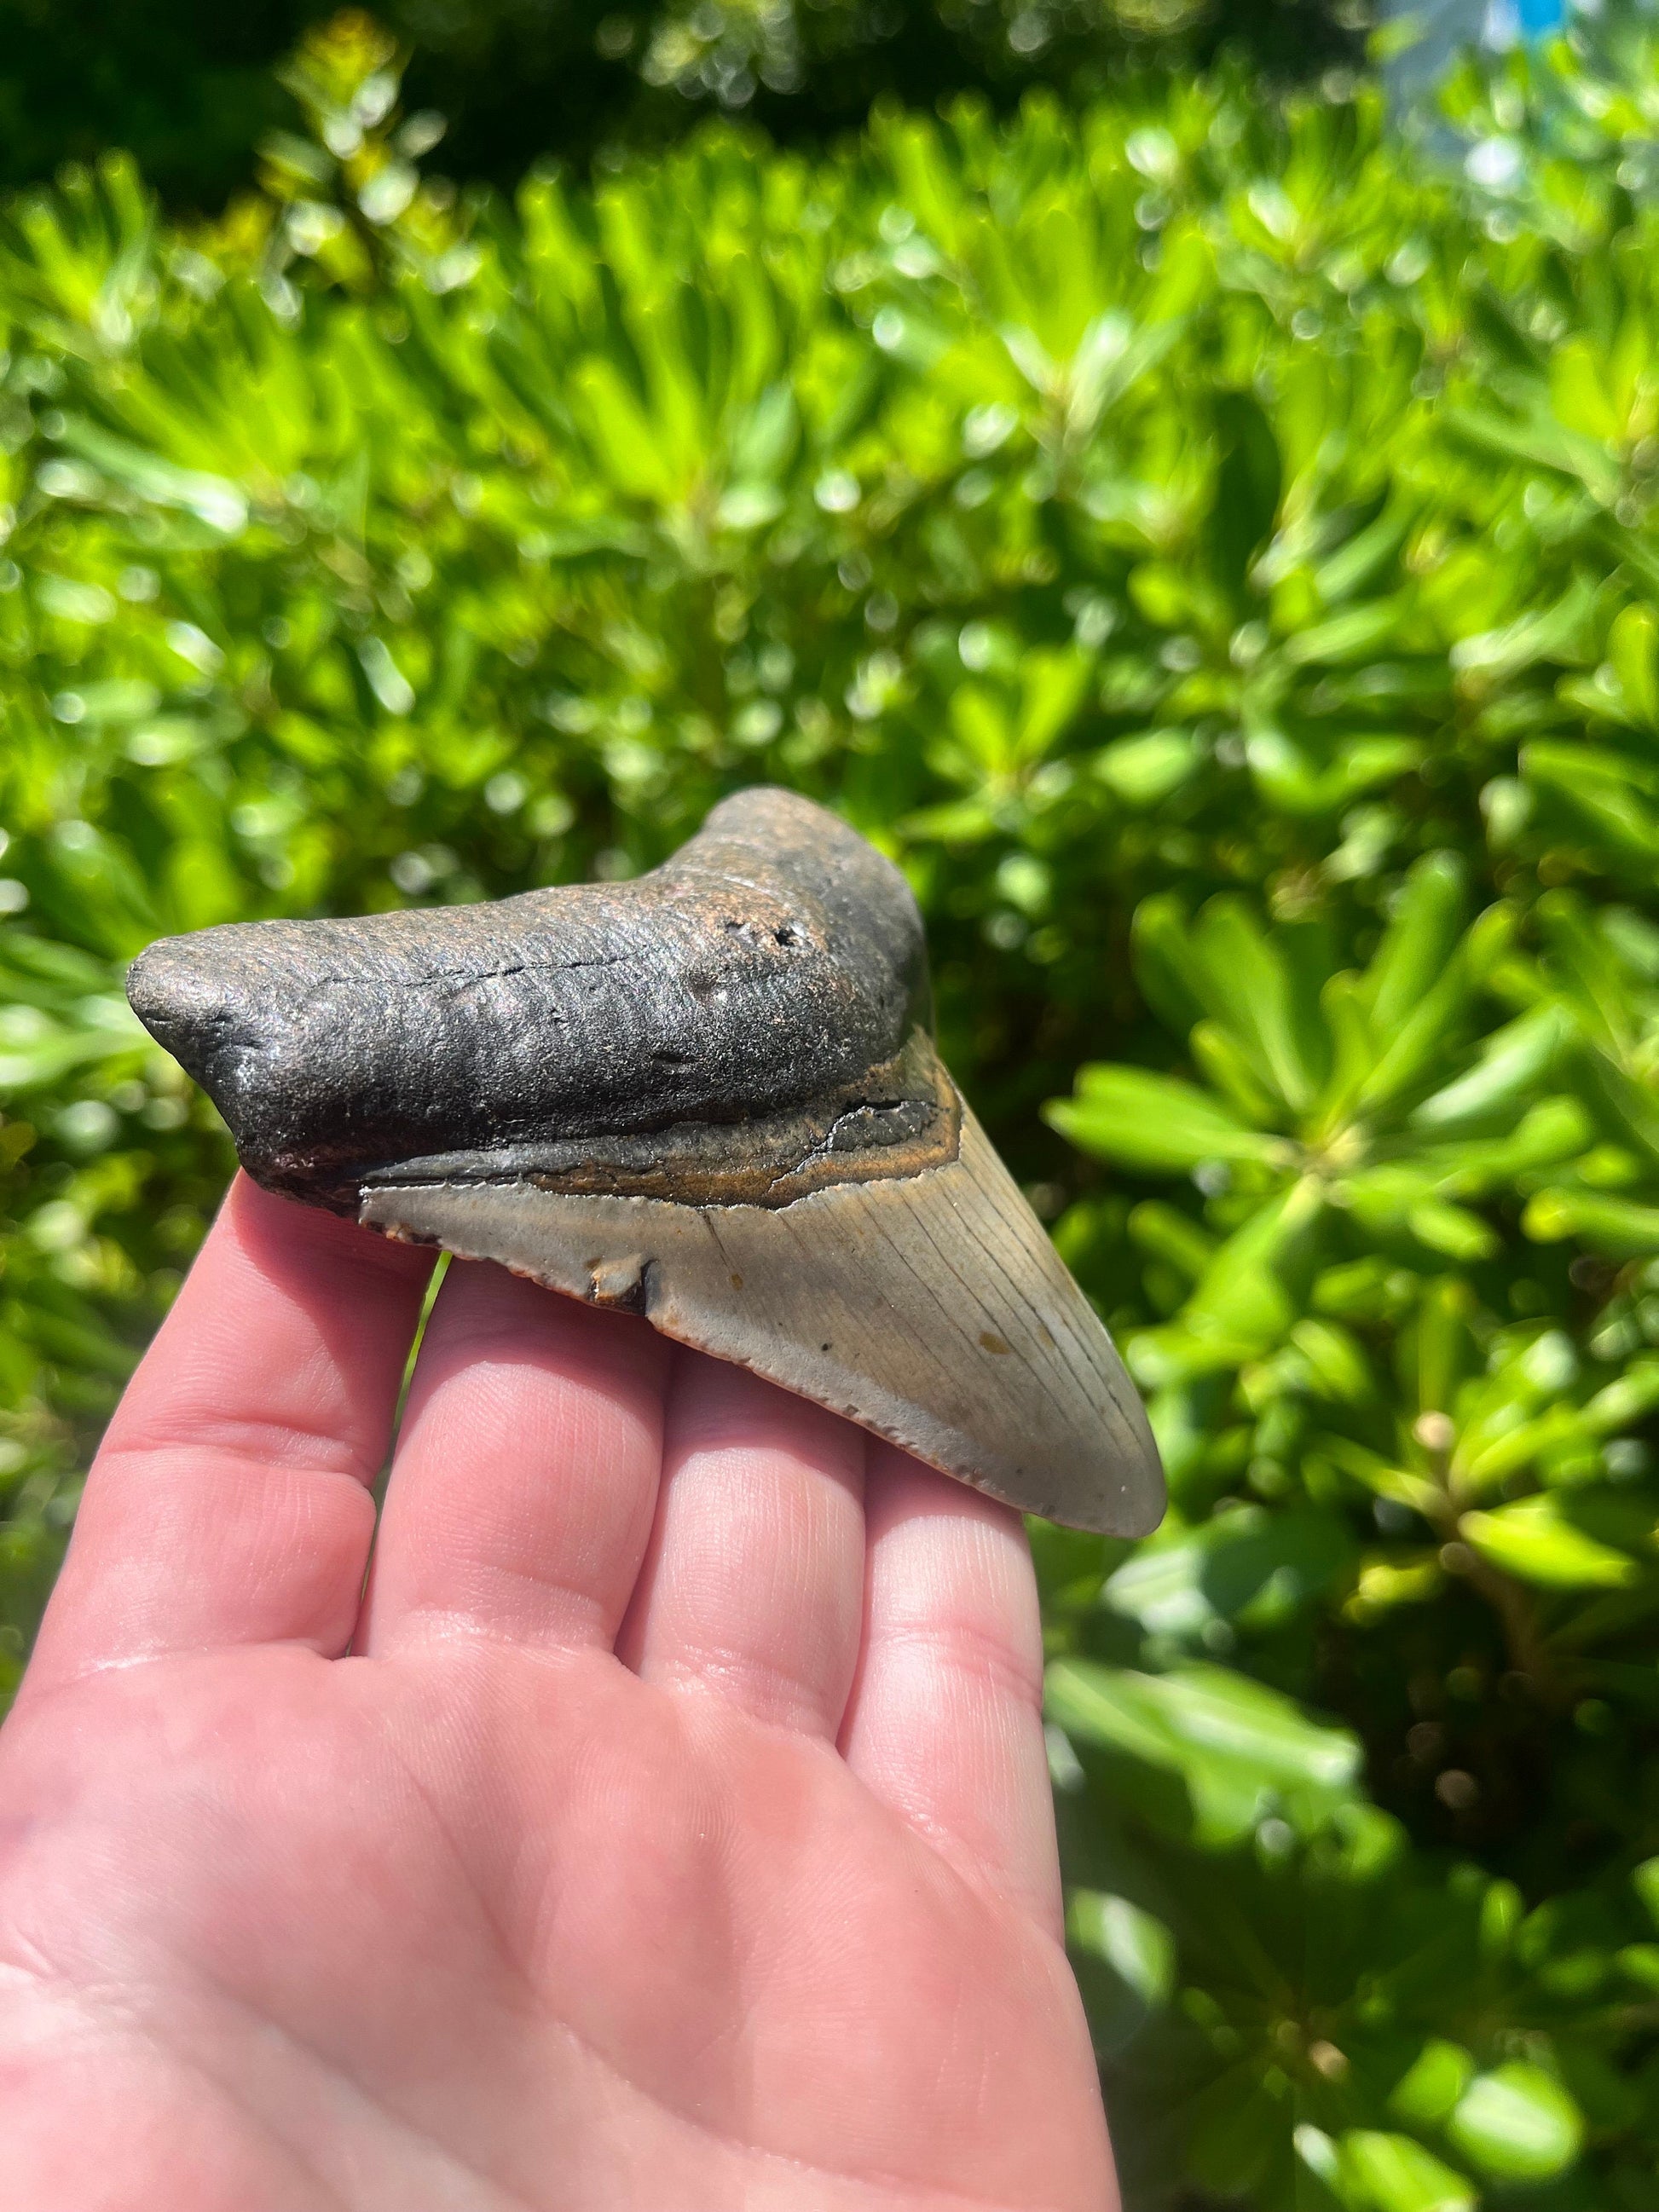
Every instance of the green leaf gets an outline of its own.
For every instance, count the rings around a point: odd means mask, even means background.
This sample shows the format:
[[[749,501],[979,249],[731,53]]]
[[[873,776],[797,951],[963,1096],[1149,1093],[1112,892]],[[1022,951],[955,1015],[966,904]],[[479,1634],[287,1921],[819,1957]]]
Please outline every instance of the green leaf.
[[[1631,1202],[1582,1189],[1553,1187],[1538,1192],[1528,1204],[1522,1220],[1527,1236],[1541,1243],[1557,1243],[1571,1237],[1581,1237],[1595,1248],[1620,1258],[1659,1254],[1659,1206]]]
[[[1460,2100],[1448,2125],[1448,2135],[1459,2150],[1484,2172],[1498,2180],[1528,2182],[1547,2180],[1571,2167],[1579,2155],[1584,2132],[1583,2118],[1572,2097],[1553,2075],[1528,2062],[1514,2061],[1476,2077]]]
[[[1604,1435],[1635,1425],[1659,1403],[1659,1358],[1638,1358],[1614,1381],[1594,1394],[1583,1406],[1581,1417],[1585,1426],[1593,1434]]]
[[[1451,647],[1449,658],[1453,670],[1464,679],[1475,678],[1482,687],[1510,679],[1538,661],[1559,658],[1582,658],[1587,625],[1595,601],[1595,588],[1585,578],[1576,578],[1555,605],[1528,611],[1512,622],[1488,630],[1465,635]]]
[[[248,501],[242,490],[225,477],[182,467],[156,453],[115,435],[85,417],[70,417],[60,434],[64,446],[88,459],[117,484],[156,507],[184,509],[228,538],[239,534],[248,524]]]
[[[1380,1040],[1395,1038],[1441,979],[1464,921],[1467,901],[1466,871],[1455,855],[1440,851],[1417,861],[1407,878],[1381,945],[1365,975],[1365,991],[1372,1021]]]
[[[1185,2166],[1206,2195],[1254,2193],[1281,2156],[1287,2116],[1282,2098],[1275,2098],[1262,2083],[1260,2067],[1253,2058],[1216,2073],[1183,2112]]]
[[[1108,1965],[1149,2010],[1166,2005],[1176,1987],[1176,1950],[1174,1937],[1165,1923],[1123,1898],[1087,1889],[1074,1889],[1067,1898],[1066,1929],[1069,1943]]]
[[[1273,427],[1258,401],[1247,392],[1220,393],[1215,403],[1216,424],[1221,450],[1208,532],[1217,576],[1234,594],[1243,595],[1250,560],[1272,532],[1283,489],[1283,467]]]
[[[1473,1326],[1478,1309],[1469,1285],[1454,1276],[1443,1275],[1425,1287],[1408,1329],[1402,1335],[1398,1355],[1407,1413],[1445,1413],[1457,1403],[1462,1381],[1478,1358]]]
[[[1247,1833],[1275,1805],[1307,1832],[1322,1826],[1338,1807],[1352,1801],[1359,1763],[1358,1744],[1346,1732],[1311,1722],[1293,1702],[1255,1682],[1218,1668],[1193,1665],[1157,1677],[1080,1660],[1060,1660],[1049,1668],[1048,1698],[1053,1717],[1068,1734],[1178,1778],[1184,1787],[1198,1836],[1219,1842]]]
[[[1174,1079],[1133,1068],[1091,1066],[1080,1070],[1073,1099],[1049,1101],[1042,1111],[1052,1126],[1082,1148],[1135,1169],[1157,1172],[1182,1172],[1206,1159],[1274,1159],[1283,1152],[1282,1141],[1247,1127],[1204,1093]]]
[[[58,1084],[74,1071],[151,1048],[149,1038],[122,1000],[100,996],[80,1000],[65,1022],[53,1022],[35,1008],[0,1005],[0,1094],[23,1095]]]
[[[1172,894],[1156,893],[1139,901],[1133,918],[1133,949],[1137,981],[1155,1010],[1170,1028],[1182,1034],[1209,1009],[1212,994],[1210,979],[1194,951],[1188,918],[1180,900]]]
[[[1437,2037],[1425,2041],[1409,2067],[1388,2095],[1389,2112],[1399,2119],[1414,2127],[1437,2127],[1449,2118],[1477,2072],[1475,2060],[1465,2047]]]
[[[1189,781],[1198,770],[1202,757],[1197,740],[1186,730],[1165,729],[1116,740],[1095,756],[1094,773],[1126,804],[1137,808],[1154,808]]]
[[[1328,1205],[1328,1193],[1318,1177],[1306,1174],[1262,1207],[1221,1246],[1182,1311],[1182,1322],[1192,1332],[1243,1340],[1263,1349],[1293,1323],[1295,1301],[1290,1279]]]
[[[1370,1369],[1357,1340],[1347,1330],[1330,1322],[1308,1316],[1294,1324],[1290,1339],[1307,1364],[1312,1384],[1320,1395],[1340,1404],[1358,1405],[1374,1396],[1375,1385]]]
[[[1472,2184],[1409,2136],[1370,2130],[1351,2130],[1340,2137],[1337,2187],[1348,2212],[1474,2212],[1479,2200]]]
[[[1253,728],[1246,743],[1246,757],[1255,781],[1271,805],[1291,814],[1310,816],[1332,813],[1373,787],[1392,782],[1419,764],[1424,754],[1420,742],[1407,738],[1352,738],[1341,742],[1331,757],[1293,739],[1281,729],[1265,725]]]
[[[1572,1524],[1557,1498],[1547,1495],[1525,1498],[1489,1511],[1465,1512],[1459,1522],[1460,1534],[1487,1560],[1521,1580],[1551,1588],[1619,1588],[1639,1579],[1641,1570],[1635,1559]]]
[[[1200,980],[1210,1018],[1231,1032],[1249,1054],[1260,1077],[1292,1112],[1306,1108],[1316,1094],[1328,1044],[1315,1009],[1300,1005],[1291,968],[1280,945],[1264,932],[1254,912],[1241,900],[1222,896],[1204,908],[1192,938],[1194,971]]]
[[[1281,647],[1284,657],[1294,666],[1322,666],[1340,665],[1374,657],[1400,628],[1403,611],[1397,601],[1386,600],[1354,607],[1295,633]]]
[[[1459,1133],[1512,1120],[1516,1103],[1550,1073],[1568,1031],[1565,1019],[1559,1009],[1550,1005],[1534,1011],[1491,1034],[1483,1042],[1477,1060],[1465,1073],[1422,1101],[1411,1114],[1411,1127],[1434,1134]]]
[[[1488,410],[1459,410],[1449,417],[1449,426],[1482,453],[1532,462],[1580,481],[1601,502],[1610,506],[1619,495],[1619,474],[1616,464],[1601,443],[1559,425],[1540,413],[1523,422],[1510,421]]]
[[[1617,861],[1650,866],[1659,850],[1659,812],[1653,805],[1654,778],[1649,767],[1583,744],[1559,744],[1540,741],[1527,744],[1521,752],[1520,764],[1525,784],[1566,811],[1570,824]]]
[[[1206,1019],[1194,1024],[1188,1042],[1195,1066],[1239,1116],[1256,1127],[1271,1128],[1286,1117],[1284,1104],[1264,1083],[1255,1056],[1220,1022]]]
[[[1107,1579],[1101,1601],[1109,1609],[1136,1621],[1150,1634],[1200,1641],[1217,1621],[1266,1630],[1295,1616],[1332,1586],[1351,1566],[1354,1547],[1344,1521],[1309,1507],[1272,1515],[1246,1504],[1175,1540],[1146,1545]]]
[[[1215,1255],[1218,1241],[1187,1214],[1159,1201],[1151,1200],[1135,1206],[1127,1218],[1127,1231],[1136,1244],[1168,1263],[1188,1281],[1200,1280]]]
[[[1021,665],[1022,695],[1018,731],[1018,758],[1023,766],[1041,759],[1072,722],[1084,702],[1093,673],[1092,656],[1075,649],[1029,652]]]
[[[1659,617],[1650,606],[1638,605],[1624,608],[1614,620],[1608,636],[1607,657],[1619,679],[1623,699],[1631,715],[1650,730],[1659,730]]]
[[[1500,1249],[1500,1240],[1493,1228],[1468,1210],[1441,1200],[1427,1199],[1409,1207],[1405,1220],[1412,1234],[1431,1250],[1467,1263],[1489,1258]]]

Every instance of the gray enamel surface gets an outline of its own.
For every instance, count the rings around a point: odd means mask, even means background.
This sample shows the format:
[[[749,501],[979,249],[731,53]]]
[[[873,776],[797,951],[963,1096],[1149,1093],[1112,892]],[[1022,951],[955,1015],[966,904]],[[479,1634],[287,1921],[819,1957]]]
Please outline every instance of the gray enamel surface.
[[[1134,1535],[1155,1526],[1164,1504],[1161,1472],[1144,1411],[1107,1334],[975,1121],[964,1110],[958,1158],[913,1176],[826,1188],[784,1207],[691,1206],[653,1199],[571,1196],[524,1185],[436,1183],[366,1191],[360,1218],[384,1232],[501,1263],[562,1293],[643,1313],[665,1334],[752,1370],[858,1423],[1017,1508],[1085,1528]]]

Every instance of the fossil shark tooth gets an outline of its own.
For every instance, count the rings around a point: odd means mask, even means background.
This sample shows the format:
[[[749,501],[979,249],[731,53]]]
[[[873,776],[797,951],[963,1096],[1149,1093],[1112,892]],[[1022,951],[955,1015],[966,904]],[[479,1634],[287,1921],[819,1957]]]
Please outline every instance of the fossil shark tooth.
[[[641,1313],[667,1335],[741,1364],[900,1443],[929,1463],[1022,1509],[1082,1528],[1136,1535],[1157,1522],[1162,1474],[1143,1408],[1108,1335],[962,1098],[933,1048],[922,924],[897,869],[834,816],[787,792],[757,788],[726,799],[666,865],[635,882],[539,890],[496,902],[341,921],[234,924],[155,943],[133,965],[127,987],[135,1012],[215,1099],[251,1175],[268,1188],[349,1215],[387,1235],[495,1261],[568,1295]]]

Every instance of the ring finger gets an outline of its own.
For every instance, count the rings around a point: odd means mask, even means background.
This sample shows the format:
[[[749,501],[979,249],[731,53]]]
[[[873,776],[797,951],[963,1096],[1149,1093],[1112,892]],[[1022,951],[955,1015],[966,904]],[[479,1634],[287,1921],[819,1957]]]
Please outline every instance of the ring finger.
[[[677,1355],[669,1395],[662,1484],[645,1564],[617,1650],[647,1680],[704,1689],[764,1721],[833,1740],[852,1684],[862,1627],[864,1435],[858,1429],[732,1365],[684,1352]]]

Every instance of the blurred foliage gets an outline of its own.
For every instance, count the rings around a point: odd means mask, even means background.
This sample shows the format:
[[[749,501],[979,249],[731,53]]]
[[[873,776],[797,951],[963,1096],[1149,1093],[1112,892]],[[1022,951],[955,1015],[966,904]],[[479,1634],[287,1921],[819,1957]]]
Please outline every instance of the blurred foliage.
[[[1376,95],[1268,102],[1234,73],[1125,86],[1073,118],[1038,97],[1009,124],[965,100],[941,121],[892,112],[835,156],[802,157],[722,124],[583,189],[539,173],[508,210],[423,174],[432,126],[398,110],[392,43],[356,18],[312,40],[288,74],[307,126],[269,147],[261,193],[212,228],[167,228],[123,161],[14,204],[0,239],[0,1606],[19,1658],[100,1423],[199,1238],[230,1159],[217,1122],[124,1012],[122,963],[154,934],[234,917],[461,900],[654,863],[731,787],[774,778],[830,801],[902,861],[929,915],[946,1054],[1115,1330],[1150,1399],[1173,1489],[1166,1527],[1137,1547],[1038,1528],[1072,1926],[1135,2207],[1246,2203],[1265,2212],[1647,2212],[1659,2191],[1659,205],[1649,52],[1629,22],[1459,86],[1468,164],[1442,174],[1389,137]]]
[[[1036,83],[1097,93],[1129,65],[1206,63],[1224,43],[1275,74],[1304,79],[1358,59],[1370,0],[384,0],[378,9],[406,54],[409,106],[441,108],[451,125],[445,161],[451,174],[509,188],[549,152],[582,166],[621,147],[653,148],[681,135],[708,109],[748,112],[781,139],[805,143],[860,125],[878,96],[929,106],[942,95],[977,88],[1005,105]],[[0,0],[0,190],[46,179],[65,159],[89,162],[112,147],[130,150],[168,206],[206,210],[249,185],[258,141],[292,117],[272,70],[297,39],[332,14],[335,0],[247,0],[230,9],[211,0]]]

